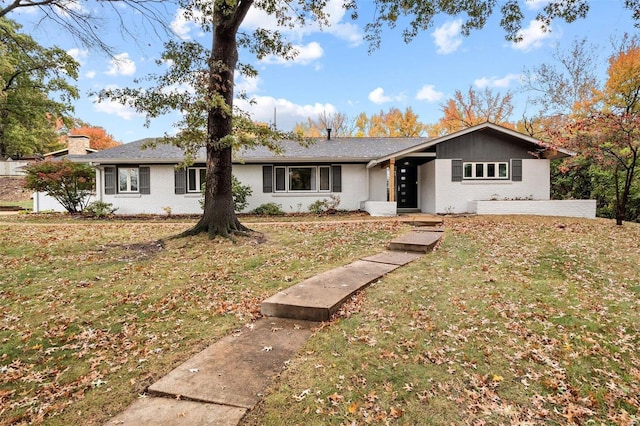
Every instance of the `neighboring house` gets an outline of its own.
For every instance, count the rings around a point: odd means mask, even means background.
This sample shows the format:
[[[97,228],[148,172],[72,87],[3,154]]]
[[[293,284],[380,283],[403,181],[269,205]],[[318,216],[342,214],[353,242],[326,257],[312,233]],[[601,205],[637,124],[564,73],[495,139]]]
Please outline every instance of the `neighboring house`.
[[[394,215],[400,212],[453,213],[517,213],[595,217],[595,200],[550,201],[550,160],[571,155],[568,151],[551,149],[536,139],[490,123],[485,123],[440,138],[337,138],[318,141],[308,146],[302,146],[293,141],[284,141],[284,154],[275,154],[263,147],[241,150],[235,153],[233,173],[243,183],[253,189],[246,212],[266,203],[277,203],[287,212],[307,211],[311,203],[334,196],[341,198],[338,209],[367,211],[373,215]],[[200,213],[200,188],[205,178],[205,160],[203,150],[192,166],[185,170],[177,168],[183,157],[179,148],[162,144],[150,149],[142,149],[143,140],[79,157],[68,157],[75,161],[89,162],[96,168],[97,188],[96,199],[113,204],[119,214],[163,214],[169,207],[174,214]]]

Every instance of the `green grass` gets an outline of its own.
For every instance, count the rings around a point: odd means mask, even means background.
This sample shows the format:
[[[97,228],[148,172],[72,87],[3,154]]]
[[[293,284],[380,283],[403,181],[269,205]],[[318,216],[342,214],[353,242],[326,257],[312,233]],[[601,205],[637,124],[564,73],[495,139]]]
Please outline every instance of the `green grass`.
[[[639,421],[640,369],[640,304],[636,289],[640,274],[637,254],[640,226],[631,223],[617,229],[611,222],[551,218],[479,217],[447,220],[446,239],[438,251],[396,271],[367,290],[344,316],[318,332],[277,382],[263,402],[245,418],[244,425],[409,424],[634,424]]]
[[[55,425],[82,424],[101,424],[123,409],[152,383],[191,355],[258,316],[261,301],[277,291],[310,276],[380,250],[392,236],[405,231],[406,227],[396,222],[371,222],[359,224],[289,223],[276,226],[255,224],[254,228],[265,232],[265,239],[239,238],[236,242],[202,237],[168,240],[191,224],[181,220],[130,221],[126,220],[97,221],[58,216],[20,215],[0,219],[0,405],[0,424],[28,424],[40,422]]]
[[[16,206],[20,207],[24,210],[32,210],[33,208],[33,201],[31,200],[23,200],[19,201],[0,201],[0,206]]]
[[[528,217],[447,218],[445,240],[438,250],[386,276],[348,303],[327,327],[320,328],[267,391],[264,400],[242,420],[244,425],[408,424],[635,424],[640,416],[640,319],[638,247],[640,224],[615,227],[611,221]],[[275,225],[244,219],[252,228],[266,232],[266,241],[240,239],[236,242],[198,238],[166,240],[191,224],[182,219],[92,221],[58,217],[27,217],[8,218],[0,224],[0,402],[0,423],[101,424],[123,409],[147,387],[191,355],[257,316],[261,300],[303,279],[383,249],[385,242],[408,229],[397,222],[331,223],[332,217]],[[165,239],[163,250],[157,250],[157,239]]]

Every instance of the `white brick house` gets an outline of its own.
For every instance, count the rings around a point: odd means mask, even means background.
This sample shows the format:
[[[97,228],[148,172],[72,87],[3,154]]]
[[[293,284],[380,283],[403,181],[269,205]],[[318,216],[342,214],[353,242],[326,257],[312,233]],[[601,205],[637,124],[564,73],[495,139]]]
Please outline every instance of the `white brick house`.
[[[283,142],[284,154],[275,154],[263,147],[235,152],[233,173],[244,185],[250,185],[253,191],[246,212],[266,203],[277,203],[287,212],[305,211],[312,202],[335,196],[340,197],[339,209],[352,210],[364,209],[373,215],[392,215],[404,211],[432,213],[501,213],[499,204],[516,200],[530,202],[501,207],[508,214],[535,214],[595,217],[595,201],[581,200],[564,211],[563,203],[550,202],[550,160],[570,156],[568,151],[551,149],[535,138],[489,123],[485,123],[446,136],[433,139],[423,138],[336,138],[302,146],[292,140]],[[163,214],[168,206],[174,214],[200,213],[200,186],[204,179],[204,153],[187,170],[175,168],[183,158],[179,148],[161,144],[152,149],[142,149],[143,141],[138,141],[80,157],[69,157],[74,161],[88,162],[96,168],[97,184],[96,199],[113,204],[119,214]],[[487,207],[486,202],[495,202],[495,208]]]

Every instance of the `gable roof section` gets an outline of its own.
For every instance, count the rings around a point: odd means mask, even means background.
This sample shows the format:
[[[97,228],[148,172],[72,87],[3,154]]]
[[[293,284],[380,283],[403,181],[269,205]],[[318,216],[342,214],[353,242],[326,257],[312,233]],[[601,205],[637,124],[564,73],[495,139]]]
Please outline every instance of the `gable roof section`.
[[[371,161],[367,166],[368,169],[393,158],[402,158],[418,152],[426,150],[434,146],[473,132],[490,130],[513,138],[531,147],[532,152],[540,152],[543,158],[554,159],[567,157],[576,155],[572,152],[561,148],[551,148],[546,144],[539,140],[516,131],[487,122],[467,128],[451,134],[437,138],[426,140],[421,144],[393,153],[386,155]]]

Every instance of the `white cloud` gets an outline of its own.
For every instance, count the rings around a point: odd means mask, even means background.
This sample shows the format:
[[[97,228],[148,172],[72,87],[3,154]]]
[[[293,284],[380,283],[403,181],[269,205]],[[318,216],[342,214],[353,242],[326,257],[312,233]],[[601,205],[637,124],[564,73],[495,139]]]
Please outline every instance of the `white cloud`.
[[[89,71],[84,74],[87,79],[91,79],[95,78],[96,74],[96,71],[92,71],[94,70],[90,71]]]
[[[242,75],[239,71],[235,71],[234,75],[235,89],[235,93],[245,92],[247,94],[252,94],[257,92],[259,83],[261,82],[259,76],[251,77],[246,77]]]
[[[462,43],[462,37],[461,32],[462,24],[462,20],[458,19],[459,20],[450,21],[435,29],[432,36],[437,47],[437,54],[447,54],[452,53],[457,50]]]
[[[326,112],[331,114],[338,111],[332,104],[325,104],[319,103],[304,105],[296,104],[286,99],[269,97],[270,96],[259,96],[252,98],[253,103],[251,104],[246,100],[238,99],[233,103],[243,110],[250,113],[254,121],[273,124],[275,118],[278,129],[286,131],[292,130],[296,123],[305,122],[309,117],[316,118],[321,112]]]
[[[545,31],[542,24],[536,20],[532,20],[527,28],[525,28],[519,31],[518,36],[522,38],[521,42],[511,44],[512,48],[517,50],[528,51],[542,46],[544,41],[545,40],[551,37],[551,26]]]
[[[378,87],[369,93],[368,98],[370,101],[376,104],[381,104],[390,102],[394,101],[399,102],[405,100],[405,95],[401,94],[393,96],[385,95],[383,87]]]
[[[547,4],[549,3],[549,0],[527,0],[525,3],[528,8],[532,10],[538,10],[542,8]]]
[[[89,55],[89,51],[85,49],[71,48],[73,49],[68,50],[67,53],[68,54],[78,62],[83,64],[83,59],[87,58]]]
[[[384,95],[384,89],[380,87],[378,87],[369,93],[368,98],[370,101],[376,104],[381,104],[392,101],[392,98],[388,96]]]
[[[444,96],[443,92],[436,91],[434,85],[425,85],[420,89],[416,95],[416,100],[423,100],[429,102],[436,102],[441,100]]]
[[[496,77],[489,77],[491,78],[483,77],[475,80],[474,85],[479,88],[493,87],[498,88],[506,88],[510,86],[512,82],[517,82],[519,83],[522,79],[522,75],[510,73],[505,76],[500,78]]]
[[[202,19],[202,12],[197,12],[194,16],[195,19],[190,19],[187,17],[187,13],[184,8],[179,8],[176,12],[174,19],[170,25],[171,28],[178,37],[184,40],[187,40],[191,38],[190,34],[192,30],[199,28],[197,23]]]
[[[110,62],[110,66],[106,73],[106,74],[115,76],[120,75],[125,75],[129,76],[134,74],[136,70],[135,62],[130,59],[128,53],[124,52],[116,55]]]
[[[94,103],[94,109],[95,111],[112,115],[115,115],[126,120],[130,120],[134,118],[141,117],[143,114],[138,113],[132,108],[128,106],[123,105],[114,101],[103,101]]]
[[[324,51],[318,42],[311,42],[306,45],[294,45],[294,49],[298,52],[297,56],[293,60],[289,61],[282,58],[271,55],[265,58],[262,62],[267,63],[276,63],[288,65],[295,64],[306,65],[315,61],[324,55]]]
[[[306,36],[321,32],[333,35],[339,39],[347,41],[350,47],[354,47],[360,45],[363,39],[362,31],[352,22],[348,22],[349,17],[345,17],[346,11],[342,6],[343,0],[329,0],[322,10],[327,14],[328,25],[320,27],[316,21],[308,20],[304,26],[295,24],[293,28],[279,27],[275,16],[268,14],[262,10],[255,7],[251,8],[243,22],[242,28],[246,30],[252,30],[258,28],[281,31],[290,41],[300,41]],[[294,11],[287,6],[287,12],[293,15]]]

